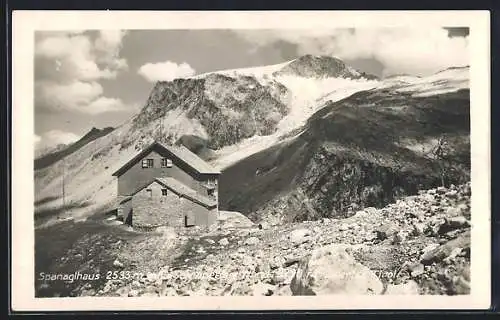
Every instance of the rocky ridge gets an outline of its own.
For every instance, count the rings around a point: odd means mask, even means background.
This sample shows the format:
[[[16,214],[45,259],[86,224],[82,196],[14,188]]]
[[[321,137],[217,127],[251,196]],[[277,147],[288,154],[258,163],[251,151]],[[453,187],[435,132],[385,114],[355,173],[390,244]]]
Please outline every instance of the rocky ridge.
[[[273,73],[273,76],[286,75],[295,75],[308,78],[315,77],[315,78],[328,77],[338,77],[354,79],[364,78],[370,80],[377,79],[377,77],[359,71],[347,65],[341,60],[334,57],[326,56],[314,56],[309,54],[299,57],[298,59],[294,60],[279,70]]]
[[[278,123],[289,111],[286,105],[288,92],[287,88],[278,82],[272,81],[264,86],[252,76],[239,76],[235,78],[219,74],[211,74],[202,79],[178,79],[168,82],[158,82],[153,89],[145,105],[138,116],[134,120],[134,126],[131,130],[138,130],[154,121],[169,116],[173,111],[202,127],[199,134],[208,140],[210,148],[215,149],[236,143],[243,139],[257,134],[262,135],[268,135],[274,132]]]

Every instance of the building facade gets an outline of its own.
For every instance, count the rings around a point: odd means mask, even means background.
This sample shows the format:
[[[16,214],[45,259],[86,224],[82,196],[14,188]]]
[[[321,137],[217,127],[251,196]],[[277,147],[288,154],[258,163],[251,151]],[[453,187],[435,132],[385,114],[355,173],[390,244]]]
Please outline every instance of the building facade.
[[[114,173],[117,178],[117,191],[119,203],[117,210],[118,217],[128,224],[136,227],[181,226],[187,227],[197,225],[202,226],[211,225],[218,217],[218,179],[221,173],[183,146],[166,146],[156,142],[143,150]]]

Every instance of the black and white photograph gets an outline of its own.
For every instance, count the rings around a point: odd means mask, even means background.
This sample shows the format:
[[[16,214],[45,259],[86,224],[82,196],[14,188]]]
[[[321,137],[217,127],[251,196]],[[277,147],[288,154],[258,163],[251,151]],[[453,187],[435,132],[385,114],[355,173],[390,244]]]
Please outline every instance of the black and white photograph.
[[[256,18],[249,27],[226,25],[191,28],[187,20],[182,27],[126,27],[126,21],[104,27],[93,25],[91,19],[79,19],[78,28],[67,27],[33,29],[30,79],[24,78],[30,86],[32,120],[20,129],[29,143],[27,160],[34,170],[24,172],[33,183],[20,188],[24,194],[33,192],[31,211],[18,213],[28,219],[27,230],[13,229],[14,240],[32,239],[32,251],[23,252],[25,275],[36,300],[47,298],[70,298],[68,302],[86,298],[116,298],[126,309],[131,298],[202,297],[252,297],[264,302],[298,296],[355,296],[396,299],[402,308],[424,297],[467,297],[474,293],[475,282],[481,283],[476,270],[490,261],[486,254],[482,263],[475,262],[476,250],[487,249],[489,205],[475,208],[470,198],[488,199],[489,151],[484,149],[483,133],[489,124],[487,97],[475,90],[479,103],[472,104],[473,86],[489,86],[487,75],[471,86],[475,65],[477,74],[490,57],[478,56],[478,42],[472,49],[472,24],[447,23],[443,12],[443,24],[429,23],[386,24],[316,25],[264,24],[256,29]],[[470,240],[476,231],[479,243]]]

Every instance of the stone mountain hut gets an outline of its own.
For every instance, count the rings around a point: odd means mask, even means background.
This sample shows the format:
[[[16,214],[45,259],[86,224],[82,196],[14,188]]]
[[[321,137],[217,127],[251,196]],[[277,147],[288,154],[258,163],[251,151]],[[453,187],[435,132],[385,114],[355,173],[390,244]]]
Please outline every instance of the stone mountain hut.
[[[218,216],[218,180],[221,173],[183,146],[168,146],[154,142],[112,174],[117,177],[118,199],[117,216],[131,226],[142,228],[152,228],[162,226],[182,227],[199,226],[207,226],[215,222]]]

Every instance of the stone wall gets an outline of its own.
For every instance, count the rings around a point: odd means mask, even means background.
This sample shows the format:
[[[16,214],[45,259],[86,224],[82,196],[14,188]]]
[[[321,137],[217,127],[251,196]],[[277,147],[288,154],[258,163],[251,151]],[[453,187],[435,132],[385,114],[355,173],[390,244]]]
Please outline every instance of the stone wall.
[[[143,227],[158,226],[184,227],[186,217],[188,217],[188,221],[193,222],[194,225],[209,225],[215,221],[217,217],[217,208],[210,210],[201,205],[195,203],[188,199],[181,197],[169,189],[167,191],[167,195],[162,195],[163,186],[155,181],[134,195],[131,201],[133,208],[133,226]]]
[[[212,209],[208,209],[202,206],[187,199],[183,199],[182,209],[185,213],[189,217],[193,220],[195,225],[202,226],[207,226],[215,222],[217,218],[217,212],[218,212],[217,208]]]

